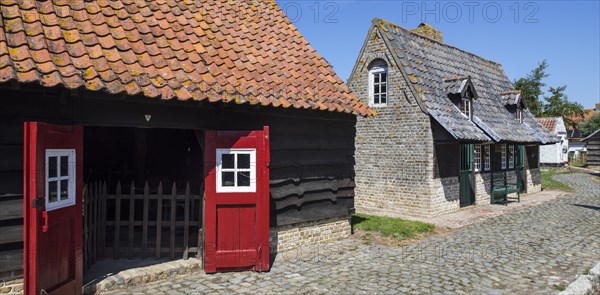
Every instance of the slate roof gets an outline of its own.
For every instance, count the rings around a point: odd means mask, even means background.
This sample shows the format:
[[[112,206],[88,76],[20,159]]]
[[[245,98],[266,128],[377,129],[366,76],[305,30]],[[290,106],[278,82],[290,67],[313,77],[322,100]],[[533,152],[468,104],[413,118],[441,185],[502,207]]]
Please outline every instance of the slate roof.
[[[15,81],[26,83],[38,83],[45,87],[60,86],[108,92],[112,94],[123,93],[167,100],[203,100],[268,105],[287,108],[314,109],[365,115],[375,114],[351,92],[328,64],[302,36],[273,0],[235,1],[157,0],[151,1],[129,0],[113,1],[103,0],[93,1],[71,0],[37,1],[29,0],[0,0],[0,83]]]
[[[426,107],[428,113],[458,140],[534,143],[539,142],[546,143],[546,140],[556,141],[536,122],[532,114],[528,112],[524,112],[525,119],[523,124],[519,123],[507,109],[505,103],[509,97],[516,98],[516,93],[507,96],[501,94],[514,90],[514,86],[503,71],[501,65],[457,48],[423,36],[381,19],[375,19],[374,23],[379,29],[386,43],[405,74]],[[469,77],[478,95],[473,104],[473,121],[461,113],[457,106],[448,97],[448,80],[454,77]],[[535,126],[530,126],[532,119]],[[535,134],[542,131],[542,135]]]
[[[500,93],[501,97],[501,101],[506,105],[516,105],[521,102],[521,91],[519,90],[510,90],[512,91],[508,91],[502,92]]]

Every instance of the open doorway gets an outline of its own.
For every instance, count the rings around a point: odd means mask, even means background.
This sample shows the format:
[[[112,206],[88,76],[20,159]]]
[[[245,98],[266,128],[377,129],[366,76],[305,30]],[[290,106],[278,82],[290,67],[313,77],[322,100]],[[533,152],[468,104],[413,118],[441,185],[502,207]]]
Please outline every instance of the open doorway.
[[[203,180],[203,156],[200,132],[178,129],[103,127],[84,127],[84,180],[85,184],[84,207],[84,284],[88,283],[123,269],[150,265],[168,260],[187,258],[201,255],[202,212]]]

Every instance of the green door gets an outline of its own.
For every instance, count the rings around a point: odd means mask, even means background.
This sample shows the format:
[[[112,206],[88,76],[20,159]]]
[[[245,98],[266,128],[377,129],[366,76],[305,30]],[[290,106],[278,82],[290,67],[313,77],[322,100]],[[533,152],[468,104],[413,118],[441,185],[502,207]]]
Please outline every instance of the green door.
[[[474,193],[472,183],[472,164],[473,144],[462,144],[460,150],[460,173],[459,177],[460,187],[460,205],[461,207],[470,205],[474,203]]]
[[[517,186],[518,190],[520,193],[525,192],[524,177],[524,172],[523,174],[525,163],[524,159],[525,155],[525,150],[524,145],[517,145],[516,161],[515,170],[516,170]]]

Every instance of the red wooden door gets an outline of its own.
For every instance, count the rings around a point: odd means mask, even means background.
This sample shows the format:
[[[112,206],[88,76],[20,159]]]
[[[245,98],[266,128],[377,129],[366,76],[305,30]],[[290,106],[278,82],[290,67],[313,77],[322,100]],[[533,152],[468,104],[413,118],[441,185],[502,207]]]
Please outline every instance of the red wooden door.
[[[61,126],[35,122],[26,122],[24,128],[24,282],[24,294],[81,294],[83,273],[82,232],[83,128],[78,126]]]
[[[206,146],[205,165],[206,176],[205,181],[205,257],[205,272],[248,270],[265,271],[269,269],[269,171],[268,167],[270,158],[268,126],[259,131],[207,131],[205,139]]]

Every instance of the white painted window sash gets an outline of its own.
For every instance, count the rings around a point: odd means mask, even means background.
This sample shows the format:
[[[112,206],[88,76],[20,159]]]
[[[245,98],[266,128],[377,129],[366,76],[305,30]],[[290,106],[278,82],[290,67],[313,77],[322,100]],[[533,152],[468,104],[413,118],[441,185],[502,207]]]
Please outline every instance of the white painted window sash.
[[[484,171],[489,171],[491,167],[490,162],[490,145],[485,145],[484,148],[484,154],[485,152],[484,159]]]
[[[216,149],[216,164],[217,168],[216,183],[217,192],[221,193],[232,192],[230,193],[245,192],[256,192],[256,149]],[[238,168],[238,154],[250,154],[250,168]],[[250,172],[250,186],[238,186],[238,172]],[[230,172],[234,173],[234,186],[222,186],[222,172]],[[226,154],[234,154],[234,168],[222,168],[222,156]]]
[[[506,152],[506,144],[501,144],[501,165],[502,169],[506,169],[506,161],[507,157]]]
[[[508,165],[509,169],[513,169],[514,167],[514,145],[509,145],[509,152]]]
[[[373,67],[369,72],[369,106],[386,106],[389,99],[388,92],[388,83],[389,78],[385,67]],[[381,77],[384,72],[386,75],[386,81],[383,83]],[[381,85],[386,85],[386,92],[381,92]],[[381,96],[383,93],[386,97],[385,102],[381,102]],[[375,83],[375,75],[378,75],[379,79],[379,83]],[[375,103],[375,95],[379,95],[379,102]]]
[[[473,150],[473,157],[474,165],[473,169],[475,172],[479,172],[481,169],[481,145],[474,145]]]
[[[46,211],[50,211],[74,205],[76,200],[76,153],[75,149],[46,149],[45,154],[45,171],[46,175],[45,188],[45,197]],[[49,163],[51,157],[56,157],[57,165],[56,177],[49,177],[50,168]],[[56,187],[57,201],[50,202],[50,182],[56,182]],[[67,169],[67,175],[61,175],[61,164],[60,157],[67,157],[68,168]],[[67,194],[66,198],[61,198],[60,188],[61,181],[64,181],[67,180]]]

